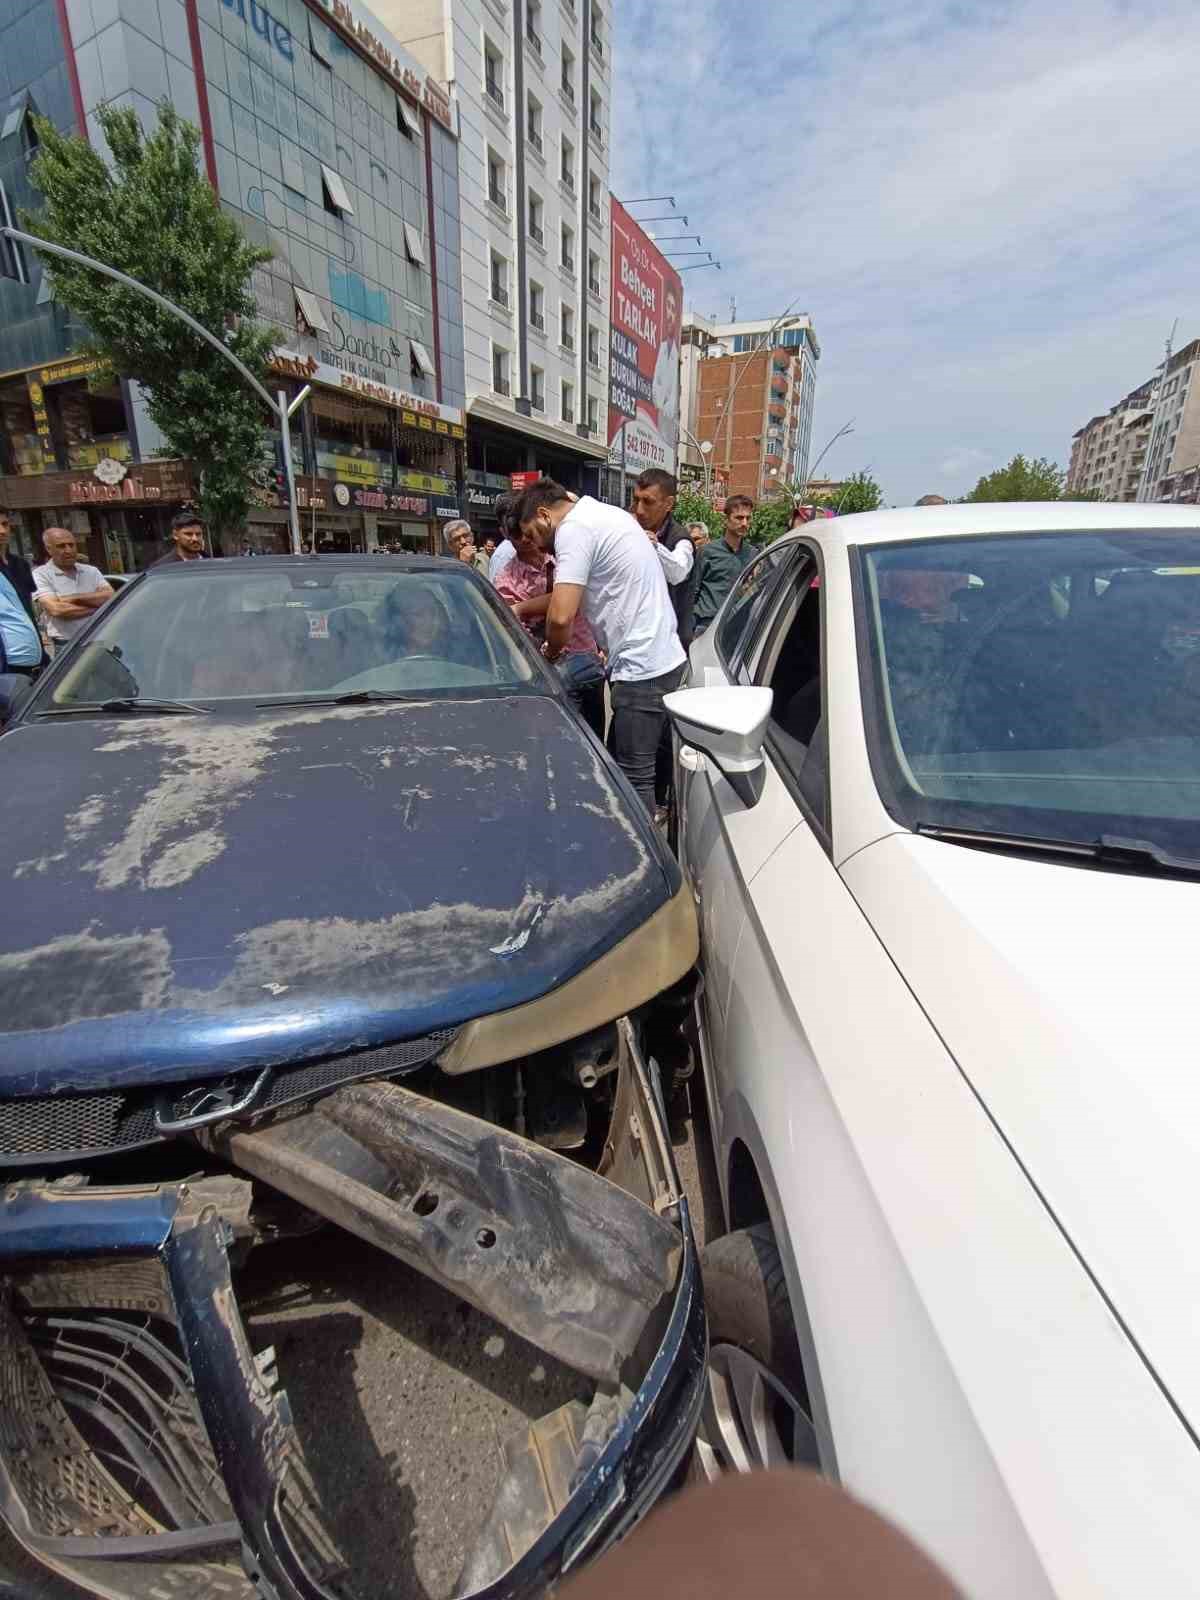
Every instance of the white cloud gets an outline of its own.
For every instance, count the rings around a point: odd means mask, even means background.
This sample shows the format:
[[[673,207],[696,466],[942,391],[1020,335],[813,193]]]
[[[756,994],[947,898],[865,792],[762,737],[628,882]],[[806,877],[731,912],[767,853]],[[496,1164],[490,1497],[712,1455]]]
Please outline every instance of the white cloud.
[[[1200,14],[1191,4],[1086,0],[951,3],[935,0],[748,4],[735,13],[708,0],[684,8],[617,0],[616,194],[673,194],[725,266],[684,280],[698,309],[725,311],[732,292],[742,315],[772,315],[800,293],[822,340],[816,437],[819,443],[852,414],[857,430],[824,464],[838,472],[872,460],[888,500],[907,501],[924,492],[957,493],[1017,450],[1066,461],[1072,431],[1151,372],[1174,316],[1184,338],[1200,334],[1200,223],[1189,193],[1200,159],[1200,105],[1192,66],[1200,39]]]

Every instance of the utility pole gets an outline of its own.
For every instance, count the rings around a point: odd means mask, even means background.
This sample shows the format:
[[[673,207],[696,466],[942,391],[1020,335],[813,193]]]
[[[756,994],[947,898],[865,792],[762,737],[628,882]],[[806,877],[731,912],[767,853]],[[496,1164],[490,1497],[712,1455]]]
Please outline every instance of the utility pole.
[[[280,426],[288,504],[290,536],[293,554],[300,554],[300,533],[289,424],[292,416],[311,392],[311,385],[306,385],[289,405],[285,390],[279,390],[277,399],[273,398],[238,357],[214,334],[176,304],[141,282],[99,260],[9,226],[1,226],[0,236],[29,246],[38,252],[53,255],[96,271],[151,300],[164,310],[180,319],[198,336],[224,357],[253,389]]]

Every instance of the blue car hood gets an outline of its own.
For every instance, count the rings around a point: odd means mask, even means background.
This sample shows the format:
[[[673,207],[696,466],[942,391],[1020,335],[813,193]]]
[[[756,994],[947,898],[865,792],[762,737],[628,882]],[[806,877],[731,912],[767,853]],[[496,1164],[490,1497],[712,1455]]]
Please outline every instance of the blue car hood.
[[[17,1095],[179,1080],[227,1068],[291,1061],[412,1038],[535,998],[570,978],[653,914],[678,887],[677,869],[615,767],[559,700],[532,694],[501,698],[266,710],[242,715],[89,716],[29,721],[0,739],[4,813],[4,916],[0,920],[0,1088]]]

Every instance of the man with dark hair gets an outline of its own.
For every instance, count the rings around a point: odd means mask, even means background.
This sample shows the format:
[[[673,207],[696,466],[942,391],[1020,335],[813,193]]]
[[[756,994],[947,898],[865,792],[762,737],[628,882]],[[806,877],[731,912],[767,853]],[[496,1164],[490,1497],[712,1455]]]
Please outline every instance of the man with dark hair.
[[[612,710],[609,744],[616,761],[653,815],[656,755],[666,717],[662,696],[680,686],[686,661],[662,565],[642,529],[628,513],[586,495],[574,502],[560,484],[544,479],[525,492],[516,509],[516,524],[555,556],[556,575],[547,613],[545,654],[552,663],[565,651],[576,616],[582,609],[607,660]]]
[[[755,502],[743,494],[734,494],[727,499],[724,507],[725,531],[722,539],[709,541],[700,552],[694,630],[698,636],[709,626],[743,570],[757,552],[746,541]]]
[[[916,507],[925,507],[946,505],[948,503],[944,497],[936,494],[928,494],[921,497],[916,503]]]
[[[488,576],[494,585],[504,569],[514,557],[515,549],[512,538],[514,513],[519,497],[510,494],[500,495],[495,504],[494,509],[497,520],[500,542],[496,545],[490,558]]]
[[[691,645],[696,587],[695,553],[687,526],[675,521],[673,514],[677,492],[676,478],[662,469],[650,468],[642,472],[635,482],[631,512],[656,547],[667,579],[681,643],[686,651]]]
[[[205,558],[205,525],[197,511],[192,506],[185,506],[172,518],[171,527],[172,549],[158,560],[155,565],[184,561],[191,561]]]

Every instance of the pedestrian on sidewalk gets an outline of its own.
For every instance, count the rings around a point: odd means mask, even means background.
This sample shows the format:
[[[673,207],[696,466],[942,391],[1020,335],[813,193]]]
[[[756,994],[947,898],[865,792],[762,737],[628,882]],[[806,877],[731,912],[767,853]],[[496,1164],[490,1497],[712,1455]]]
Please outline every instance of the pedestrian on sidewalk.
[[[455,519],[447,524],[444,530],[445,542],[451,558],[474,566],[476,553],[473,533],[468,522],[462,519]]]
[[[654,547],[631,514],[586,495],[574,502],[561,485],[545,478],[524,493],[516,510],[516,525],[555,558],[555,580],[548,608],[544,654],[553,663],[564,653],[576,616],[582,610],[606,659],[611,691],[612,720],[608,740],[615,759],[653,815],[656,755],[666,717],[662,696],[680,686],[686,661],[663,568]]]
[[[694,521],[688,525],[688,532],[693,544],[694,550],[697,556],[704,545],[710,541],[710,533],[706,524],[701,521]]]
[[[43,533],[43,545],[49,559],[34,569],[35,603],[47,620],[46,627],[52,655],[56,655],[85,624],[93,613],[113,597],[113,590],[96,567],[79,561],[75,535],[68,529],[53,526]]]
[[[206,529],[203,520],[193,507],[185,506],[172,518],[171,527],[172,548],[155,562],[155,566],[163,564],[204,559],[206,555],[205,551]]]
[[[510,606],[528,633],[539,642],[544,642],[546,617],[553,588],[554,562],[541,547],[535,536],[518,531],[514,540],[515,558],[503,569],[496,585],[497,593]],[[581,610],[574,618],[563,653],[554,664],[571,706],[601,740],[604,736],[605,710],[604,699],[605,671],[592,630]]]
[[[695,613],[694,631],[697,636],[709,626],[743,570],[756,552],[746,541],[755,502],[745,495],[737,494],[728,498],[724,507],[725,531],[722,539],[709,541],[700,551]]]
[[[635,483],[631,513],[656,547],[668,583],[680,641],[686,651],[692,642],[694,606],[698,576],[694,548],[688,529],[674,518],[677,489],[677,480],[663,469],[651,468],[641,472]]]
[[[43,657],[42,641],[37,629],[23,605],[19,594],[7,576],[0,570],[0,673],[13,673],[33,678],[41,668]]]
[[[0,577],[6,578],[14,591],[29,620],[38,634],[41,666],[49,664],[49,656],[42,641],[41,622],[34,600],[36,588],[31,565],[25,558],[10,549],[12,523],[8,512],[0,508]]]

